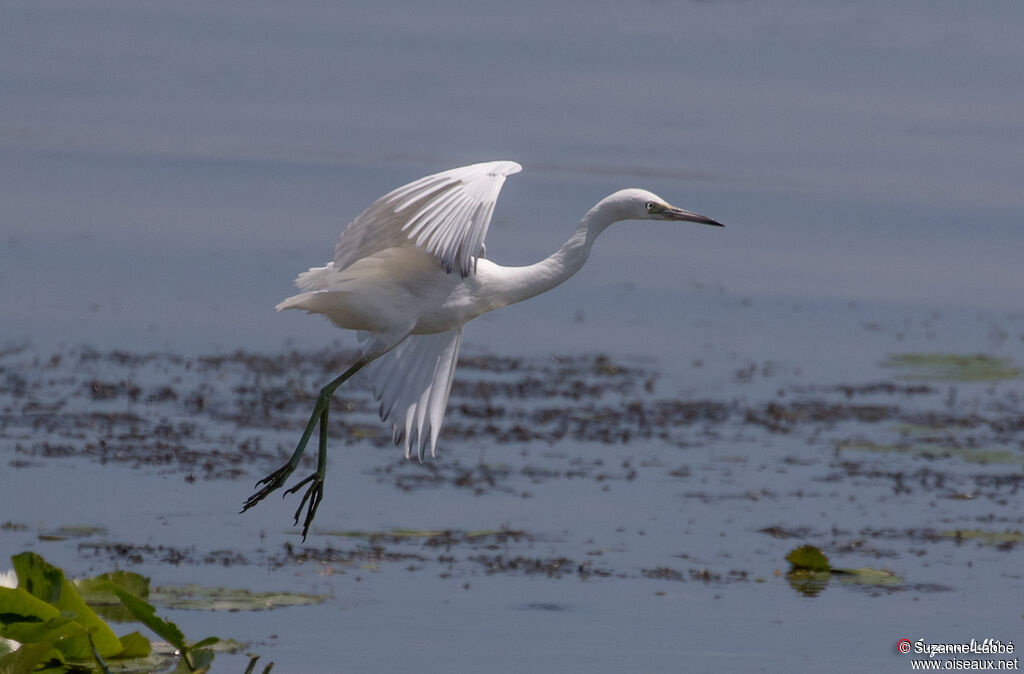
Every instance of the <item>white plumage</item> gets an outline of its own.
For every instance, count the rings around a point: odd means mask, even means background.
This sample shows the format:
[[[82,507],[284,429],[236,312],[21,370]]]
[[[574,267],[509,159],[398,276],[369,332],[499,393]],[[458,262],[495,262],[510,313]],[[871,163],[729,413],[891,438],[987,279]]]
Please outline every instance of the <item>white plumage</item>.
[[[438,264],[447,274],[457,269],[462,279],[474,272],[504,178],[521,170],[521,165],[510,161],[495,161],[457,168],[420,179],[380,197],[344,229],[336,245],[334,261],[299,274],[294,285],[307,292],[284,300],[276,309],[300,308],[326,315],[341,327],[360,330],[360,341],[367,342],[366,353],[380,352],[391,343],[391,316],[380,312],[383,302],[364,307],[356,305],[352,294],[372,296],[371,284],[391,295],[384,301],[393,304],[420,280],[436,275]],[[461,326],[437,335],[411,335],[367,365],[382,421],[391,422],[396,443],[403,440],[407,459],[414,451],[421,460],[427,441],[434,456],[461,343]],[[410,296],[402,305],[402,316],[414,315],[423,296]],[[387,320],[364,320],[365,312]]]
[[[425,443],[429,442],[432,456],[436,454],[436,446],[447,404],[461,344],[463,327],[448,332],[408,337],[388,353],[370,363],[365,370],[371,378],[375,397],[380,403],[379,413],[382,421],[392,423],[394,441],[398,444],[404,440],[405,456],[410,459],[413,447],[421,460]]]
[[[304,505],[309,502],[303,532],[304,538],[323,494],[329,400],[339,385],[363,368],[370,376],[382,420],[391,424],[396,443],[404,442],[406,456],[422,456],[426,445],[435,453],[460,349],[464,324],[481,314],[538,295],[564,282],[582,267],[597,236],[614,222],[633,219],[688,221],[721,226],[715,220],[672,206],[647,190],[627,189],[611,194],[589,210],[565,244],[543,261],[523,267],[502,267],[485,258],[485,239],[497,198],[506,177],[522,170],[514,161],[495,161],[461,167],[422,178],[381,196],[345,228],[336,245],[333,261],[300,274],[294,283],[302,292],[279,303],[277,310],[296,308],[324,315],[341,328],[358,331],[363,353],[350,368],[322,389],[296,450],[287,463],[258,484],[265,485],[246,501],[245,510],[282,485],[297,466],[316,425],[320,423],[318,471],[288,491],[292,493],[307,482],[312,482],[296,512],[296,523]]]
[[[457,267],[464,278],[473,271],[474,261],[480,254],[499,192],[507,176],[521,171],[521,165],[510,161],[494,161],[466,166],[425,177],[396,189],[380,198],[346,227],[335,246],[334,267],[344,269],[356,261],[392,247],[416,246],[435,256],[448,273]]]

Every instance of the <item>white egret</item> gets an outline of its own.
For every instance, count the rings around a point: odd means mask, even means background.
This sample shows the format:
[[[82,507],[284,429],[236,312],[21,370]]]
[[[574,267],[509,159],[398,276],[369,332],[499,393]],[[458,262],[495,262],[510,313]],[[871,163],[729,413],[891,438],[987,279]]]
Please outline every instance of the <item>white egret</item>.
[[[624,189],[604,198],[586,213],[571,236],[555,253],[533,265],[506,268],[485,258],[484,241],[497,198],[506,177],[522,170],[520,165],[509,160],[468,165],[425,177],[383,195],[344,229],[335,248],[333,261],[300,274],[294,283],[302,292],[277,304],[277,310],[300,309],[325,315],[340,328],[357,331],[363,352],[346,371],[322,388],[294,453],[283,466],[256,484],[258,489],[244,504],[243,512],[283,485],[298,464],[319,421],[319,453],[316,471],[284,493],[293,493],[311,482],[295,514],[295,524],[308,502],[303,528],[304,540],[322,498],[325,474],[329,404],[333,394],[342,383],[364,367],[369,374],[382,421],[392,423],[395,444],[403,442],[407,459],[414,451],[421,460],[427,443],[434,456],[456,365],[465,323],[482,314],[535,296],[560,285],[583,267],[597,236],[613,223],[625,220],[675,220],[722,226],[715,220],[671,205],[653,193],[639,189]]]

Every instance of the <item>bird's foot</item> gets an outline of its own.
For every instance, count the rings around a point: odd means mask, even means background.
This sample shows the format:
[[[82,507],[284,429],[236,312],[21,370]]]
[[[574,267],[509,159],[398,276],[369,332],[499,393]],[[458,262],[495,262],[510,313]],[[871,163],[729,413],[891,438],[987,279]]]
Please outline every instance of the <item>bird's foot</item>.
[[[290,463],[286,464],[258,482],[255,486],[266,485],[259,489],[245,501],[241,512],[243,513],[257,504],[268,495],[279,488],[282,487],[287,479],[294,470]]]
[[[287,494],[295,493],[308,482],[312,483],[303,496],[294,516],[294,522],[297,526],[302,509],[309,502],[303,526],[302,537],[304,542],[308,533],[309,528],[315,516],[318,507],[323,497],[324,475],[317,471],[285,492]]]

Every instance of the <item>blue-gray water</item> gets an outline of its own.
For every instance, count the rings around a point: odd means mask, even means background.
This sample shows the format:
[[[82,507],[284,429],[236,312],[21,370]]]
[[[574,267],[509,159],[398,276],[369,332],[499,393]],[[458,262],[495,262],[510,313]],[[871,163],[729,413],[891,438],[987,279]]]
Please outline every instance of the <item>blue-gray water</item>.
[[[585,352],[657,358],[667,392],[707,397],[728,393],[731,372],[744,363],[776,362],[811,384],[878,379],[877,363],[890,351],[984,352],[1023,360],[1024,134],[1024,6],[1018,3],[672,2],[348,3],[11,1],[0,9],[0,341],[43,353],[82,345],[187,354],[355,344],[321,319],[272,312],[297,272],[328,259],[340,228],[379,194],[421,175],[464,163],[507,157],[525,165],[505,186],[488,239],[488,256],[501,263],[528,263],[557,248],[587,208],[610,191],[635,185],[726,223],[724,230],[658,223],[622,223],[603,235],[583,273],[552,294],[477,320],[466,330],[466,352],[536,355]],[[664,601],[611,596],[629,587],[558,584],[540,591],[573,611],[519,611],[524,580],[496,578],[484,597],[418,577],[390,574],[387,587],[345,586],[315,620],[264,615],[281,642],[281,671],[316,671],[334,660],[354,670],[435,669],[559,669],[567,653],[587,669],[655,671],[749,667],[791,671],[893,666],[891,644],[923,622],[947,638],[971,638],[984,610],[999,615],[982,625],[1005,639],[1020,635],[1019,585],[968,584],[938,598],[854,596],[837,606],[795,599],[784,584],[718,590],[693,587]],[[684,517],[692,505],[678,495],[637,504],[584,494],[562,514],[563,526],[588,530],[590,519],[660,507]],[[460,511],[481,506],[459,492],[420,495],[424,512],[401,522],[385,507],[372,526],[460,526]],[[299,641],[329,634],[340,650],[304,660]],[[740,508],[730,526],[751,531],[780,519]],[[689,521],[686,548],[701,559],[701,544],[720,535]],[[252,513],[275,536],[280,509]],[[224,492],[213,489],[197,499],[212,510]],[[666,631],[622,631],[621,625],[672,626]],[[927,522],[928,503],[901,503]],[[529,656],[520,662],[494,653],[503,647]],[[502,524],[497,513],[465,527]],[[343,513],[344,492],[330,495]],[[845,659],[826,664],[834,647]]]

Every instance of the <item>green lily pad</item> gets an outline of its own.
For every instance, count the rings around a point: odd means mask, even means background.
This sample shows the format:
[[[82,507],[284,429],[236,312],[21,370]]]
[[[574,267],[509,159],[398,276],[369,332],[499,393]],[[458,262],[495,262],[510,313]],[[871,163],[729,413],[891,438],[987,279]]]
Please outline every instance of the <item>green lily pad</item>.
[[[113,591],[114,586],[144,600],[149,596],[149,579],[137,573],[118,570],[114,572],[102,574],[93,578],[79,579],[72,581],[80,596],[98,615],[108,622],[125,623],[134,622],[135,618]]]
[[[902,371],[900,378],[921,381],[982,382],[1012,379],[1021,376],[1021,371],[1011,359],[978,354],[967,355],[936,353],[906,353],[890,355],[880,364],[884,367]]]
[[[120,600],[114,593],[111,586],[117,587],[130,593],[142,599],[147,599],[149,592],[149,579],[137,573],[118,570],[114,572],[102,574],[93,578],[73,580],[73,582],[79,594],[85,602],[93,606],[102,605],[119,604]]]
[[[998,546],[999,545],[1011,545],[1020,543],[1024,543],[1024,532],[1018,531],[993,532],[977,529],[972,530],[945,530],[938,533],[941,536],[954,539],[958,541],[969,540],[974,540],[984,545]]]
[[[161,586],[152,590],[149,598],[152,603],[171,609],[224,611],[248,611],[267,610],[291,606],[319,604],[326,600],[326,596],[322,595],[282,592],[253,592],[249,590],[193,585]]]
[[[64,525],[51,530],[43,530],[38,533],[39,540],[46,541],[61,541],[76,538],[85,538],[98,535],[104,535],[109,532],[106,528],[97,526],[79,525]]]
[[[860,451],[906,454],[927,458],[956,457],[971,463],[1009,465],[1024,465],[1024,456],[1010,450],[996,449],[981,449],[962,447],[953,447],[934,444],[919,444],[909,445],[866,442],[840,443],[838,449],[850,449]]]
[[[156,615],[155,607],[141,599],[119,588],[111,586],[113,592],[133,615],[136,619],[170,644],[180,650],[184,650],[188,648],[184,635],[177,625]]]
[[[836,569],[832,570],[834,574],[839,574],[841,583],[849,584],[875,586],[893,586],[902,584],[902,579],[890,571],[882,569],[876,569],[868,567],[842,570]]]
[[[827,571],[831,570],[827,557],[816,547],[809,545],[805,545],[791,551],[787,554],[786,559],[792,566],[792,570],[803,570],[815,572]]]
[[[826,556],[815,546],[805,545],[790,551],[786,557],[792,568],[786,575],[786,579],[793,588],[805,596],[817,596],[833,577],[838,577],[842,583],[850,585],[883,586],[893,586],[902,584],[902,579],[889,571],[867,567],[854,569],[843,569],[831,567]]]
[[[181,664],[180,652],[173,646],[165,642],[157,641],[152,643],[151,653],[146,657],[118,661],[115,670],[121,674],[147,674],[151,672],[170,672],[176,663]],[[210,650],[217,653],[227,653],[236,654],[245,650],[246,646],[239,642],[227,638],[209,646]]]
[[[164,642],[156,641],[150,643],[150,652],[147,656],[119,659],[114,670],[120,674],[147,674],[153,672],[167,672],[172,670],[176,663],[180,661],[180,654],[176,648]]]

